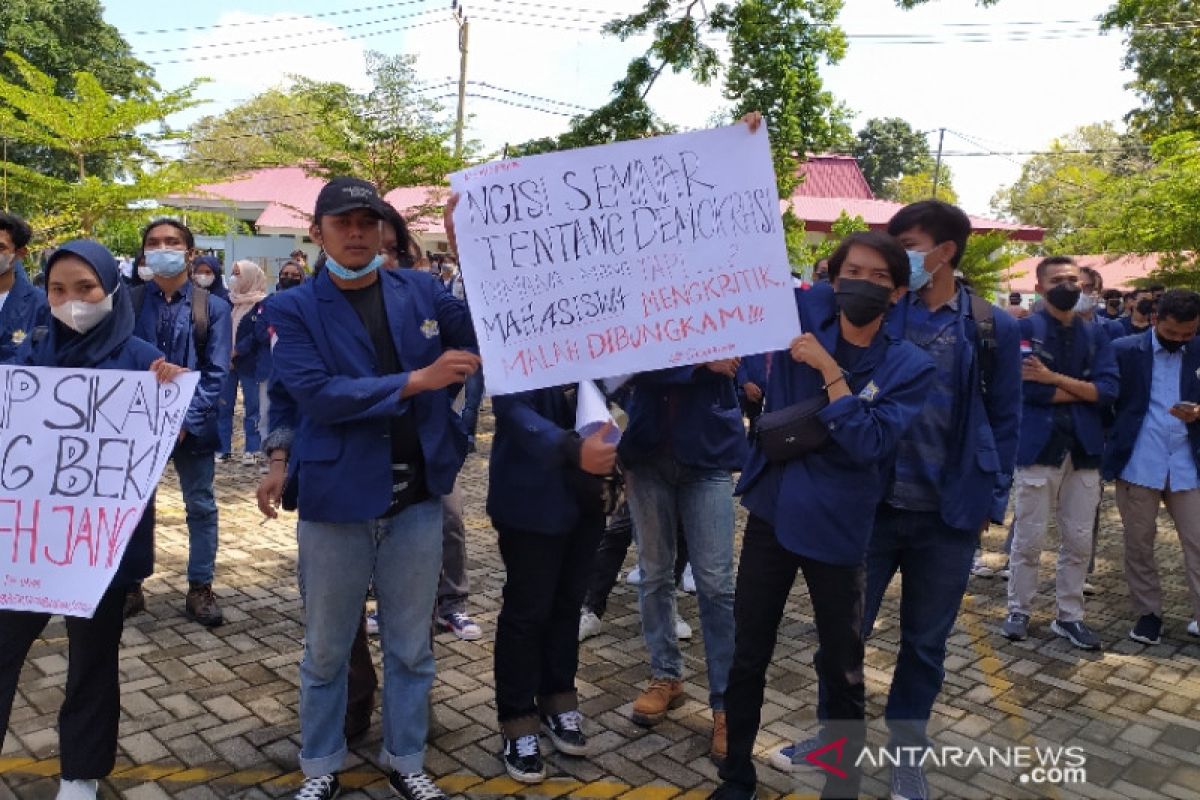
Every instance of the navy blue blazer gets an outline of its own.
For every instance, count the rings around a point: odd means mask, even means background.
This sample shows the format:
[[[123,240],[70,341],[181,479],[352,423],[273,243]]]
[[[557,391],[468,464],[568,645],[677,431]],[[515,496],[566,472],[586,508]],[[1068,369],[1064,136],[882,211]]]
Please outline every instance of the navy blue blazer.
[[[1150,331],[1123,338],[1113,344],[1119,377],[1119,391],[1115,405],[1115,421],[1106,445],[1102,466],[1104,480],[1113,480],[1119,477],[1131,458],[1136,441],[1149,408],[1152,380],[1153,350],[1152,339],[1154,331]],[[1184,401],[1200,402],[1200,337],[1191,339],[1184,347],[1180,379],[1180,398]],[[1196,463],[1200,468],[1200,422],[1186,426]]]
[[[11,363],[23,341],[34,328],[48,325],[50,317],[48,302],[45,293],[29,281],[21,265],[13,264],[14,281],[3,307],[0,311],[0,363]]]
[[[198,353],[193,329],[191,306],[194,287],[189,279],[180,289],[183,297],[174,313],[173,328],[169,341],[163,343],[161,348],[168,362],[200,373],[200,378],[182,427],[189,434],[179,446],[194,452],[213,452],[219,445],[217,432],[218,400],[231,363],[232,334],[231,307],[228,302],[210,293],[208,297],[208,330],[205,351]],[[152,280],[146,284],[142,308],[135,321],[134,335],[157,346],[159,342],[157,333],[158,321],[167,302],[162,291]]]
[[[390,425],[392,416],[415,413],[425,462],[427,487],[433,495],[449,494],[466,455],[466,433],[445,389],[419,393],[404,400],[399,397],[412,371],[432,364],[445,349],[477,346],[467,305],[449,294],[432,275],[405,270],[381,270],[379,275],[393,341],[405,372],[380,376],[370,336],[351,305],[324,271],[312,281],[273,296],[267,311],[277,339],[273,352],[273,375],[295,404],[297,427],[289,465],[289,483],[297,494],[300,519],[327,522],[347,522],[378,518],[390,506],[392,495]]]
[[[628,467],[659,455],[668,454],[681,464],[691,468],[733,471],[741,468],[748,454],[745,427],[734,379],[719,375],[698,364],[637,374],[632,380],[633,388],[627,407],[628,425],[618,449],[621,462]]]
[[[993,315],[996,348],[993,359],[993,372],[987,394],[982,391],[981,367],[977,355],[977,325],[973,315],[969,293],[960,286],[958,298],[959,315],[956,327],[956,394],[961,415],[953,427],[959,434],[949,443],[940,492],[941,518],[951,527],[975,534],[990,514],[994,489],[1012,478],[1018,446],[1021,411],[1020,335],[1017,321],[998,307]],[[892,308],[887,321],[889,331],[895,338],[905,338],[909,300],[907,295]]]
[[[260,382],[269,379],[271,371],[271,353],[269,328],[265,321],[265,300],[243,315],[234,336],[233,353],[234,369],[240,377],[250,378]]]
[[[572,386],[551,388],[492,397],[496,426],[490,460],[487,510],[495,524],[546,534],[565,534],[576,528],[585,513],[580,501],[580,490],[589,486],[599,492],[599,484],[578,467],[579,438],[574,431],[575,417],[574,404],[567,399],[566,390]]]
[[[1075,316],[1073,320],[1074,336],[1072,352],[1066,364],[1045,363],[1050,370],[1096,384],[1099,398],[1097,403],[1076,402],[1067,404],[1071,412],[1075,435],[1088,455],[1100,456],[1104,449],[1104,409],[1112,405],[1118,394],[1118,377],[1112,342],[1104,328]],[[1056,388],[1047,384],[1023,381],[1023,403],[1017,464],[1022,467],[1034,464],[1053,431],[1056,404],[1051,402]],[[1019,321],[1022,338],[1031,342],[1036,353],[1040,345],[1059,325],[1048,312],[1043,309]]]
[[[846,379],[852,394],[830,404],[818,414],[830,431],[831,443],[800,458],[784,463],[768,463],[755,443],[736,490],[748,510],[771,524],[781,545],[794,553],[830,564],[860,565],[865,555],[878,503],[882,500],[893,457],[901,437],[921,409],[936,370],[932,359],[914,344],[895,338],[882,328]],[[771,355],[764,412],[779,410],[825,393],[822,374],[808,365],[795,362],[786,350]],[[834,353],[839,336],[839,321],[832,291],[824,288],[795,292],[803,331],[814,334],[829,353]]]

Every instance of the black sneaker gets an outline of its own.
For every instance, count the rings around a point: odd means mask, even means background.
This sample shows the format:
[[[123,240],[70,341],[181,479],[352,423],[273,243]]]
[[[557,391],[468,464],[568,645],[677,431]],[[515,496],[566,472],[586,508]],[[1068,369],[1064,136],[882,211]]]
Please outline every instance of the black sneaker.
[[[1141,616],[1129,634],[1131,640],[1148,645],[1156,645],[1160,644],[1163,621],[1161,617],[1151,614],[1146,614]]]
[[[1030,615],[1019,612],[1011,612],[1002,624],[1001,632],[1007,638],[1013,641],[1021,641],[1027,639]]]
[[[428,775],[423,772],[403,773],[393,770],[389,777],[389,784],[395,793],[406,800],[446,800],[447,797]]]
[[[503,748],[502,758],[509,776],[520,783],[533,784],[543,782],[546,777],[546,769],[540,751],[537,734],[529,734],[512,739],[503,736]]]
[[[340,793],[340,784],[335,773],[321,776],[307,778],[292,800],[334,800]]]
[[[588,741],[581,729],[582,715],[576,709],[553,715],[541,715],[542,727],[558,752],[575,756],[583,756],[588,754]]]
[[[1101,650],[1100,640],[1081,621],[1069,622],[1055,620],[1051,625],[1051,631],[1057,635],[1068,639],[1075,647],[1086,650]]]
[[[891,777],[891,800],[927,800],[929,796],[929,787],[922,768],[915,764],[900,764],[893,767]]]
[[[746,787],[728,782],[724,782],[715,791],[708,796],[708,800],[757,800],[757,794],[755,789]]]

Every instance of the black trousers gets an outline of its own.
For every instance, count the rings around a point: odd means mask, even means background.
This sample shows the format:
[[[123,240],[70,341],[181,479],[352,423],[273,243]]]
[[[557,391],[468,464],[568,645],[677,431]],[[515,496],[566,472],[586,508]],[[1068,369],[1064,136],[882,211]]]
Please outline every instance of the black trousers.
[[[578,663],[578,623],[587,581],[604,526],[603,516],[583,518],[573,530],[557,534],[543,534],[496,525],[499,535],[499,548],[507,573],[497,627],[494,655],[494,674],[498,717],[506,736],[517,736],[538,731],[537,713],[559,713],[576,708],[575,679]]]
[[[822,798],[857,797],[862,774],[852,767],[863,744],[865,695],[862,628],[865,587],[865,567],[833,565],[796,555],[780,545],[770,524],[752,514],[745,529],[735,593],[735,650],[725,697],[727,716],[728,755],[720,771],[721,780],[751,788],[756,785],[756,774],[751,755],[760,720],[767,674],[787,599],[798,571],[803,573],[813,607],[820,648],[817,669],[821,680],[826,681],[829,721],[823,736],[832,743],[845,736],[839,761],[836,748],[818,758],[838,769],[826,771],[827,779]]]
[[[124,620],[123,608],[128,586],[107,589],[91,619],[65,616],[69,645],[69,659],[65,697],[59,713],[59,728],[62,778],[66,780],[101,779],[111,773],[115,762],[120,708],[119,649]],[[49,621],[49,614],[0,610],[0,738],[6,734],[21,670],[30,649]]]
[[[633,538],[633,528],[627,501],[623,499],[609,520],[597,549],[583,605],[602,618],[606,612],[607,601],[616,582]],[[675,568],[675,581],[679,582],[688,561],[687,543],[681,528],[677,537],[677,554]]]

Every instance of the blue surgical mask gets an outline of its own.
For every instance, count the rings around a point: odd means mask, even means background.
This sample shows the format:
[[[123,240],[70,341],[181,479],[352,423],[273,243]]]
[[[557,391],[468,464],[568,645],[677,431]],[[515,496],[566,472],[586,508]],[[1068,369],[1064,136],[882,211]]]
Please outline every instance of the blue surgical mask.
[[[168,278],[178,275],[185,267],[185,252],[180,250],[166,249],[157,249],[145,251],[145,263],[156,276]]]
[[[920,251],[908,250],[906,252],[909,259],[910,269],[909,289],[913,291],[918,291],[926,286],[929,282],[933,273],[926,271],[925,266],[925,253]]]
[[[325,264],[331,274],[345,280],[353,280],[365,277],[380,268],[385,260],[383,256],[377,254],[367,265],[357,270],[353,270],[345,267],[337,263],[333,258],[326,254],[326,260]]]

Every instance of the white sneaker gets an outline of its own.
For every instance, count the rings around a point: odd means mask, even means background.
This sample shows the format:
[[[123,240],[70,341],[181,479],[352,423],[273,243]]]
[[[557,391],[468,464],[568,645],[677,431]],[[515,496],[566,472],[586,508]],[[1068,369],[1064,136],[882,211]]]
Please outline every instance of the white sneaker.
[[[1089,581],[1085,581],[1082,588],[1084,596],[1095,596],[1098,592],[1097,588]]]
[[[689,561],[686,565],[681,577],[681,587],[685,593],[695,594],[697,589],[691,565]]]
[[[62,780],[55,800],[97,800],[98,780]]]
[[[690,625],[677,614],[675,620],[675,632],[678,640],[690,640],[693,635],[693,631]]]
[[[258,463],[257,458],[257,454],[252,452],[245,452],[242,457],[241,462],[242,466],[254,466]]]
[[[974,561],[971,570],[971,575],[976,577],[987,578],[993,577],[996,573],[991,567],[987,565],[981,557],[977,556]]]
[[[369,636],[375,636],[379,635],[379,627],[378,612],[370,612],[366,617],[366,631]]]
[[[1187,634],[1191,636],[1200,638],[1200,624],[1195,620],[1193,620],[1188,623],[1186,630]]]
[[[578,640],[581,642],[596,635],[600,632],[602,625],[600,618],[593,612],[585,607],[581,612],[578,636]]]
[[[642,578],[639,566],[635,566],[630,570],[625,579],[626,583],[630,585],[640,585],[642,581]]]

